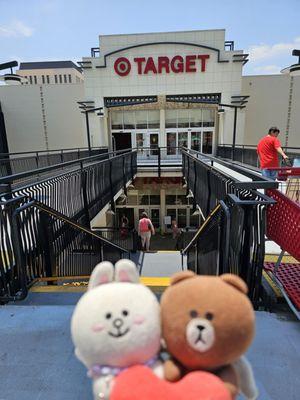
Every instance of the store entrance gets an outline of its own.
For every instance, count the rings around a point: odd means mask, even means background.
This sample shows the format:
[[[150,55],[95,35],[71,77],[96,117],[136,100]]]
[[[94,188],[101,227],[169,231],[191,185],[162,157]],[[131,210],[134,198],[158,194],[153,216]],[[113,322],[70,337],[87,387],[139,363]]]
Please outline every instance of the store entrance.
[[[129,132],[115,132],[112,134],[113,140],[113,146],[114,150],[123,150],[128,149],[132,147],[131,137],[131,133]]]

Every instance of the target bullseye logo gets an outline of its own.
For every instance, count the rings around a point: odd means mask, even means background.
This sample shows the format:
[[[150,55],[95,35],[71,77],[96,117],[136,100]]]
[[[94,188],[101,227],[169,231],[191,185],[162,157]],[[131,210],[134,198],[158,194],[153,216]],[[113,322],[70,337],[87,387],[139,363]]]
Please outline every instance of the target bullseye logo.
[[[117,74],[121,76],[125,76],[128,75],[131,69],[131,64],[129,60],[125,57],[121,57],[117,59],[116,60],[114,64],[114,69]]]

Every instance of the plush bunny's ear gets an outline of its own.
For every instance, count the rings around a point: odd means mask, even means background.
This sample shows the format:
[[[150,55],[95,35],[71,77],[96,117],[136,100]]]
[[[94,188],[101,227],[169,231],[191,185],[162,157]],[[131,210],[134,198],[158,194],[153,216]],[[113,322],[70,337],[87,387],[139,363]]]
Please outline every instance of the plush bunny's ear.
[[[115,280],[118,282],[124,282],[139,283],[139,277],[136,266],[133,262],[127,259],[122,259],[124,260],[119,260],[115,265]]]
[[[99,263],[92,272],[89,282],[88,286],[88,290],[92,289],[100,285],[108,283],[113,281],[114,271],[113,265],[109,262],[104,262]]]

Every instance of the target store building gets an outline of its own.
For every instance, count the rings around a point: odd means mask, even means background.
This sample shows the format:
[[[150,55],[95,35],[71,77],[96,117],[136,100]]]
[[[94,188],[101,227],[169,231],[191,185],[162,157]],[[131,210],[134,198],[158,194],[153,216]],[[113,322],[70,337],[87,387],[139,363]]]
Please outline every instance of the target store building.
[[[153,149],[157,146],[166,147],[166,155],[173,156],[177,154],[177,147],[184,146],[213,155],[218,143],[231,143],[234,124],[236,125],[236,143],[243,143],[244,121],[244,109],[240,107],[235,114],[236,105],[243,106],[246,100],[241,94],[242,84],[242,67],[247,61],[247,55],[241,50],[235,50],[233,42],[225,41],[225,30],[205,30],[195,31],[99,36],[99,48],[91,48],[91,57],[84,57],[81,63],[84,73],[84,98],[79,102],[81,110],[85,113],[91,144],[108,146],[117,150],[127,148],[148,148]]]

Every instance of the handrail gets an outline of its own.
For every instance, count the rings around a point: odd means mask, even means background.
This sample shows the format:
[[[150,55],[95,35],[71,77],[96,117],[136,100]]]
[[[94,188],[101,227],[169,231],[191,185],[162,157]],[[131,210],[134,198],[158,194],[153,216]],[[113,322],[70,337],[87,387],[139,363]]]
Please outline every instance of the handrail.
[[[39,169],[27,171],[17,174],[5,176],[0,178],[0,184],[13,182],[12,181],[30,176],[39,174],[72,165],[77,164],[81,164],[85,162],[90,162],[97,161],[98,158],[105,158],[106,160],[100,160],[105,162],[111,154],[115,158],[116,158],[125,154],[129,152],[129,151],[125,150],[120,150],[118,151],[114,151],[106,153],[99,154],[94,156],[87,157],[69,161],[67,162],[56,164],[51,166],[45,167]],[[114,155],[117,153],[121,153],[116,156]],[[132,150],[130,149],[131,153]]]
[[[47,214],[55,217],[70,225],[76,229],[84,232],[98,239],[104,243],[110,246],[115,248],[119,251],[126,253],[130,252],[124,248],[113,243],[107,240],[79,223],[74,221],[63,214],[51,208],[36,200],[32,200],[27,203],[17,208],[14,213],[17,213],[26,209],[32,206],[35,206]]]
[[[219,173],[234,183],[236,187],[241,187],[241,188],[245,186],[249,189],[278,188],[278,182],[259,175],[253,172],[251,172],[247,169],[238,165],[220,159],[191,149],[183,148],[182,153],[199,161],[205,164],[209,167],[214,167],[213,162],[217,163],[231,169],[232,170],[253,179],[253,182],[242,182],[227,173],[223,171],[218,170]],[[203,159],[208,159],[211,163],[210,165],[204,162]],[[201,158],[197,157],[200,156]]]
[[[243,148],[247,149],[248,148],[252,148],[256,149],[257,147],[257,145],[250,145],[240,144],[236,144],[235,147]],[[281,146],[285,149],[293,149],[300,150],[300,147],[292,146]],[[231,148],[232,148],[232,144],[226,143],[221,143],[223,144],[218,144],[218,147],[223,147],[227,146]]]
[[[193,245],[197,240],[199,236],[207,225],[212,217],[220,210],[221,206],[219,203],[214,209],[208,216],[200,227],[195,235],[190,242],[185,248],[181,250],[181,254],[183,255],[187,253],[187,252]]]
[[[4,153],[0,152],[0,157],[5,156],[15,155],[22,154],[32,154],[47,153],[45,154],[57,152],[58,154],[62,152],[68,151],[72,151],[89,150],[89,148],[87,147],[75,147],[73,148],[56,149],[46,150],[36,150],[20,152],[14,152]],[[107,149],[107,146],[94,146],[96,147],[91,147],[91,150],[103,149]]]

